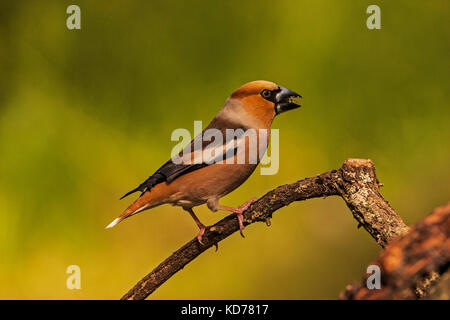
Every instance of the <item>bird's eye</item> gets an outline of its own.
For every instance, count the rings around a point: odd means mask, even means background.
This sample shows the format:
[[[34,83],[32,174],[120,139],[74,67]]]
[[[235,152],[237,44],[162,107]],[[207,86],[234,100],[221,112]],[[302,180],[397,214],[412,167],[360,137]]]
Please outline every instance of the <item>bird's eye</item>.
[[[266,99],[267,99],[271,97],[272,93],[272,92],[266,89],[264,89],[263,91],[262,89],[261,96]]]

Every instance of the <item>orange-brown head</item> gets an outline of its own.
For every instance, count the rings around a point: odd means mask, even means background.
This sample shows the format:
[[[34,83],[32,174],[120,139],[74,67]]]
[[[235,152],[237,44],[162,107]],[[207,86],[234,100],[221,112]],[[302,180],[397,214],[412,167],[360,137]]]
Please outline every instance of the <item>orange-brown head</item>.
[[[236,100],[242,103],[242,105],[247,113],[258,119],[263,123],[269,126],[275,116],[283,112],[300,107],[300,105],[293,102],[295,98],[301,97],[300,95],[290,90],[280,86],[272,82],[261,80],[246,83],[235,91],[235,92],[231,94],[230,99]]]

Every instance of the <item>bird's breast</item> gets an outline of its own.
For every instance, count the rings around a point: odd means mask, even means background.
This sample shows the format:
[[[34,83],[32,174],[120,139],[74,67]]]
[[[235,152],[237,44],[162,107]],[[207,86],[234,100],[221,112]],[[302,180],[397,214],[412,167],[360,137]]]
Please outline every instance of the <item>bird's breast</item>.
[[[245,182],[255,169],[258,164],[213,164],[182,176],[172,182],[171,187],[175,189],[171,202],[180,205],[191,203],[193,207],[204,203],[209,199],[219,199],[235,189]]]

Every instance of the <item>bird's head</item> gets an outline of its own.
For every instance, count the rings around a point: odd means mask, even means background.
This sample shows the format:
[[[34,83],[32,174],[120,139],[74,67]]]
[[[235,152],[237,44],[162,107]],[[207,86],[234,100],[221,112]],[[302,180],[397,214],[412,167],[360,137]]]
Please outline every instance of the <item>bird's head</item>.
[[[298,108],[302,105],[297,103],[301,95],[288,89],[271,82],[262,80],[254,81],[245,84],[235,91],[230,97],[231,99],[235,99],[241,102],[246,111],[252,115],[264,121],[270,121],[277,115],[286,111]]]

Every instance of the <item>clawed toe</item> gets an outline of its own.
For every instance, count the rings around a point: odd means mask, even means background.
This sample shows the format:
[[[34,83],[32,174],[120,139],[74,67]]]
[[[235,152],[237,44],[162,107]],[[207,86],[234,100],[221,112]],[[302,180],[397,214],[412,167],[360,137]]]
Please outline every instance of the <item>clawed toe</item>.
[[[243,204],[238,208],[241,213],[248,209],[250,206],[256,199],[254,196],[253,198],[252,198]]]
[[[244,234],[243,233],[244,228],[245,230],[245,226],[243,224],[243,217],[242,213],[238,213],[236,214],[238,219],[240,231],[241,236],[244,238],[245,238]]]
[[[247,210],[250,206],[256,199],[257,198],[252,198],[237,208],[233,208],[224,206],[219,206],[220,209],[232,212],[236,214],[238,219],[240,232],[241,236],[244,237],[243,231],[245,227],[243,223],[243,217],[242,213]]]
[[[197,238],[198,242],[202,245],[204,245],[203,241],[202,243],[202,238],[204,233],[206,229],[206,227],[202,227],[204,228],[201,228],[197,236]]]

